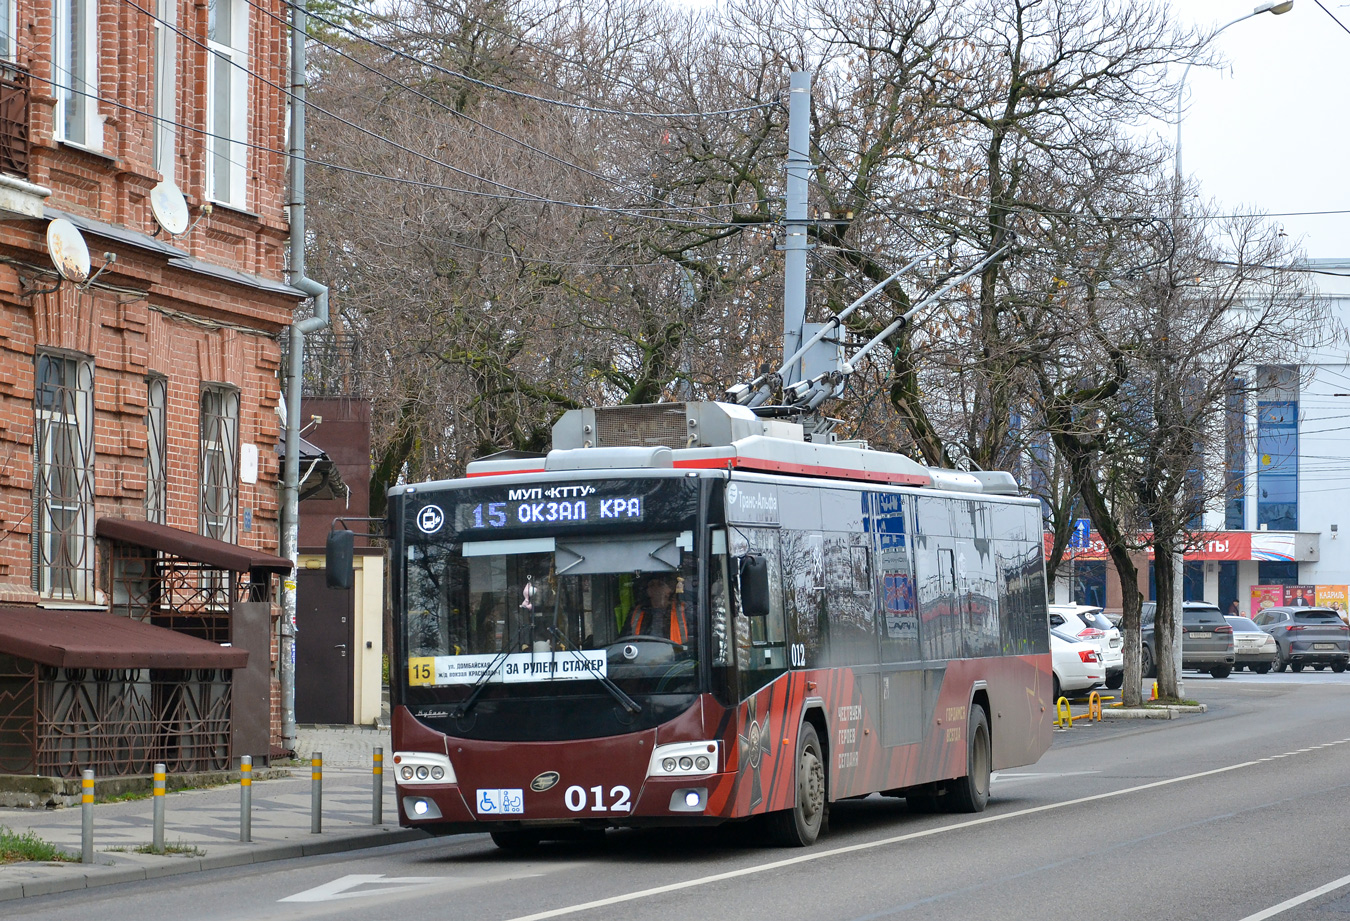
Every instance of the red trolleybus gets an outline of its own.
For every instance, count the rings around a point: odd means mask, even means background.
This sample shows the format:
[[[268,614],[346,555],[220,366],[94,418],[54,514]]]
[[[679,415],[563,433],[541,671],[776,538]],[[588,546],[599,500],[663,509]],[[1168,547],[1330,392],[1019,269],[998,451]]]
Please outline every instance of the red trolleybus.
[[[880,792],[924,809],[983,810],[993,770],[1034,763],[1049,745],[1052,684],[1039,504],[1019,497],[1009,474],[943,471],[854,445],[811,442],[795,424],[763,419],[741,406],[703,402],[571,411],[558,422],[547,457],[477,460],[462,479],[396,488],[389,495],[395,645],[391,669],[393,769],[401,824],[439,833],[486,831],[503,847],[527,845],[563,830],[720,823],[762,816],[767,837],[793,846],[813,843],[832,801]]]

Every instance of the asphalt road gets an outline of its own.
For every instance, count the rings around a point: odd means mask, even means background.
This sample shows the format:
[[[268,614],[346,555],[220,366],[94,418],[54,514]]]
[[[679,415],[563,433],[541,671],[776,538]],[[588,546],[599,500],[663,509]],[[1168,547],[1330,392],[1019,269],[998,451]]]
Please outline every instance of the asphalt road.
[[[185,918],[197,921],[300,919],[523,921],[562,918],[580,921],[873,921],[877,919],[1200,919],[1330,921],[1350,914],[1350,675],[1308,672],[1298,675],[1238,675],[1222,680],[1186,673],[1186,694],[1209,705],[1209,713],[1171,721],[1123,721],[1083,724],[1056,733],[1055,744],[1038,765],[997,775],[989,810],[977,816],[910,815],[902,801],[873,798],[834,805],[828,834],[810,850],[758,848],[749,836],[714,832],[610,832],[600,844],[547,843],[526,856],[498,851],[484,835],[444,839],[326,858],[310,858],[26,900],[16,907],[27,921]]]

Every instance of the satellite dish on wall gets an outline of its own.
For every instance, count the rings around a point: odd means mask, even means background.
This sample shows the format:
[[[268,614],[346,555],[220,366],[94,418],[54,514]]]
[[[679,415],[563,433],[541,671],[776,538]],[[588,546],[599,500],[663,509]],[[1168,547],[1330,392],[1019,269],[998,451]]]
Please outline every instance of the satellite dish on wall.
[[[65,219],[55,219],[49,223],[47,230],[47,242],[49,255],[58,273],[64,278],[79,285],[89,281],[91,265],[90,255],[82,234],[74,224]]]
[[[166,179],[157,184],[151,192],[150,197],[151,210],[157,222],[170,236],[178,236],[188,229],[190,216],[187,203],[179,188],[170,180]]]

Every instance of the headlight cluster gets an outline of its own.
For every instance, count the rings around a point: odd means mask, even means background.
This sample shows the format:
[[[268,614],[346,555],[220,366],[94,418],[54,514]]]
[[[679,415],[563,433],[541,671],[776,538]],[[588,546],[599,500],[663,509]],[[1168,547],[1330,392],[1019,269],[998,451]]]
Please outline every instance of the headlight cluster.
[[[396,780],[402,784],[435,783],[455,783],[457,778],[447,756],[432,753],[416,752],[396,752],[393,758]]]
[[[685,776],[712,773],[719,769],[719,743],[715,741],[704,741],[700,742],[678,743],[656,746],[649,767],[648,776]]]

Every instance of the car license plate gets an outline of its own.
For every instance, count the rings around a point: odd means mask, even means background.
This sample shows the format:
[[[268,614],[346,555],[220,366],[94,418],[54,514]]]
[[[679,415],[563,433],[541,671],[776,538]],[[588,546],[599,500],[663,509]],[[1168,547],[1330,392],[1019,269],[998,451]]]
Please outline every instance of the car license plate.
[[[1213,635],[1209,632],[1192,632],[1188,635],[1193,639],[1209,639]]]
[[[1332,643],[1314,643],[1312,647],[1316,650],[1333,650],[1336,648],[1336,644]]]
[[[1122,645],[1122,638],[1112,638],[1109,645],[1113,648],[1118,647]]]

